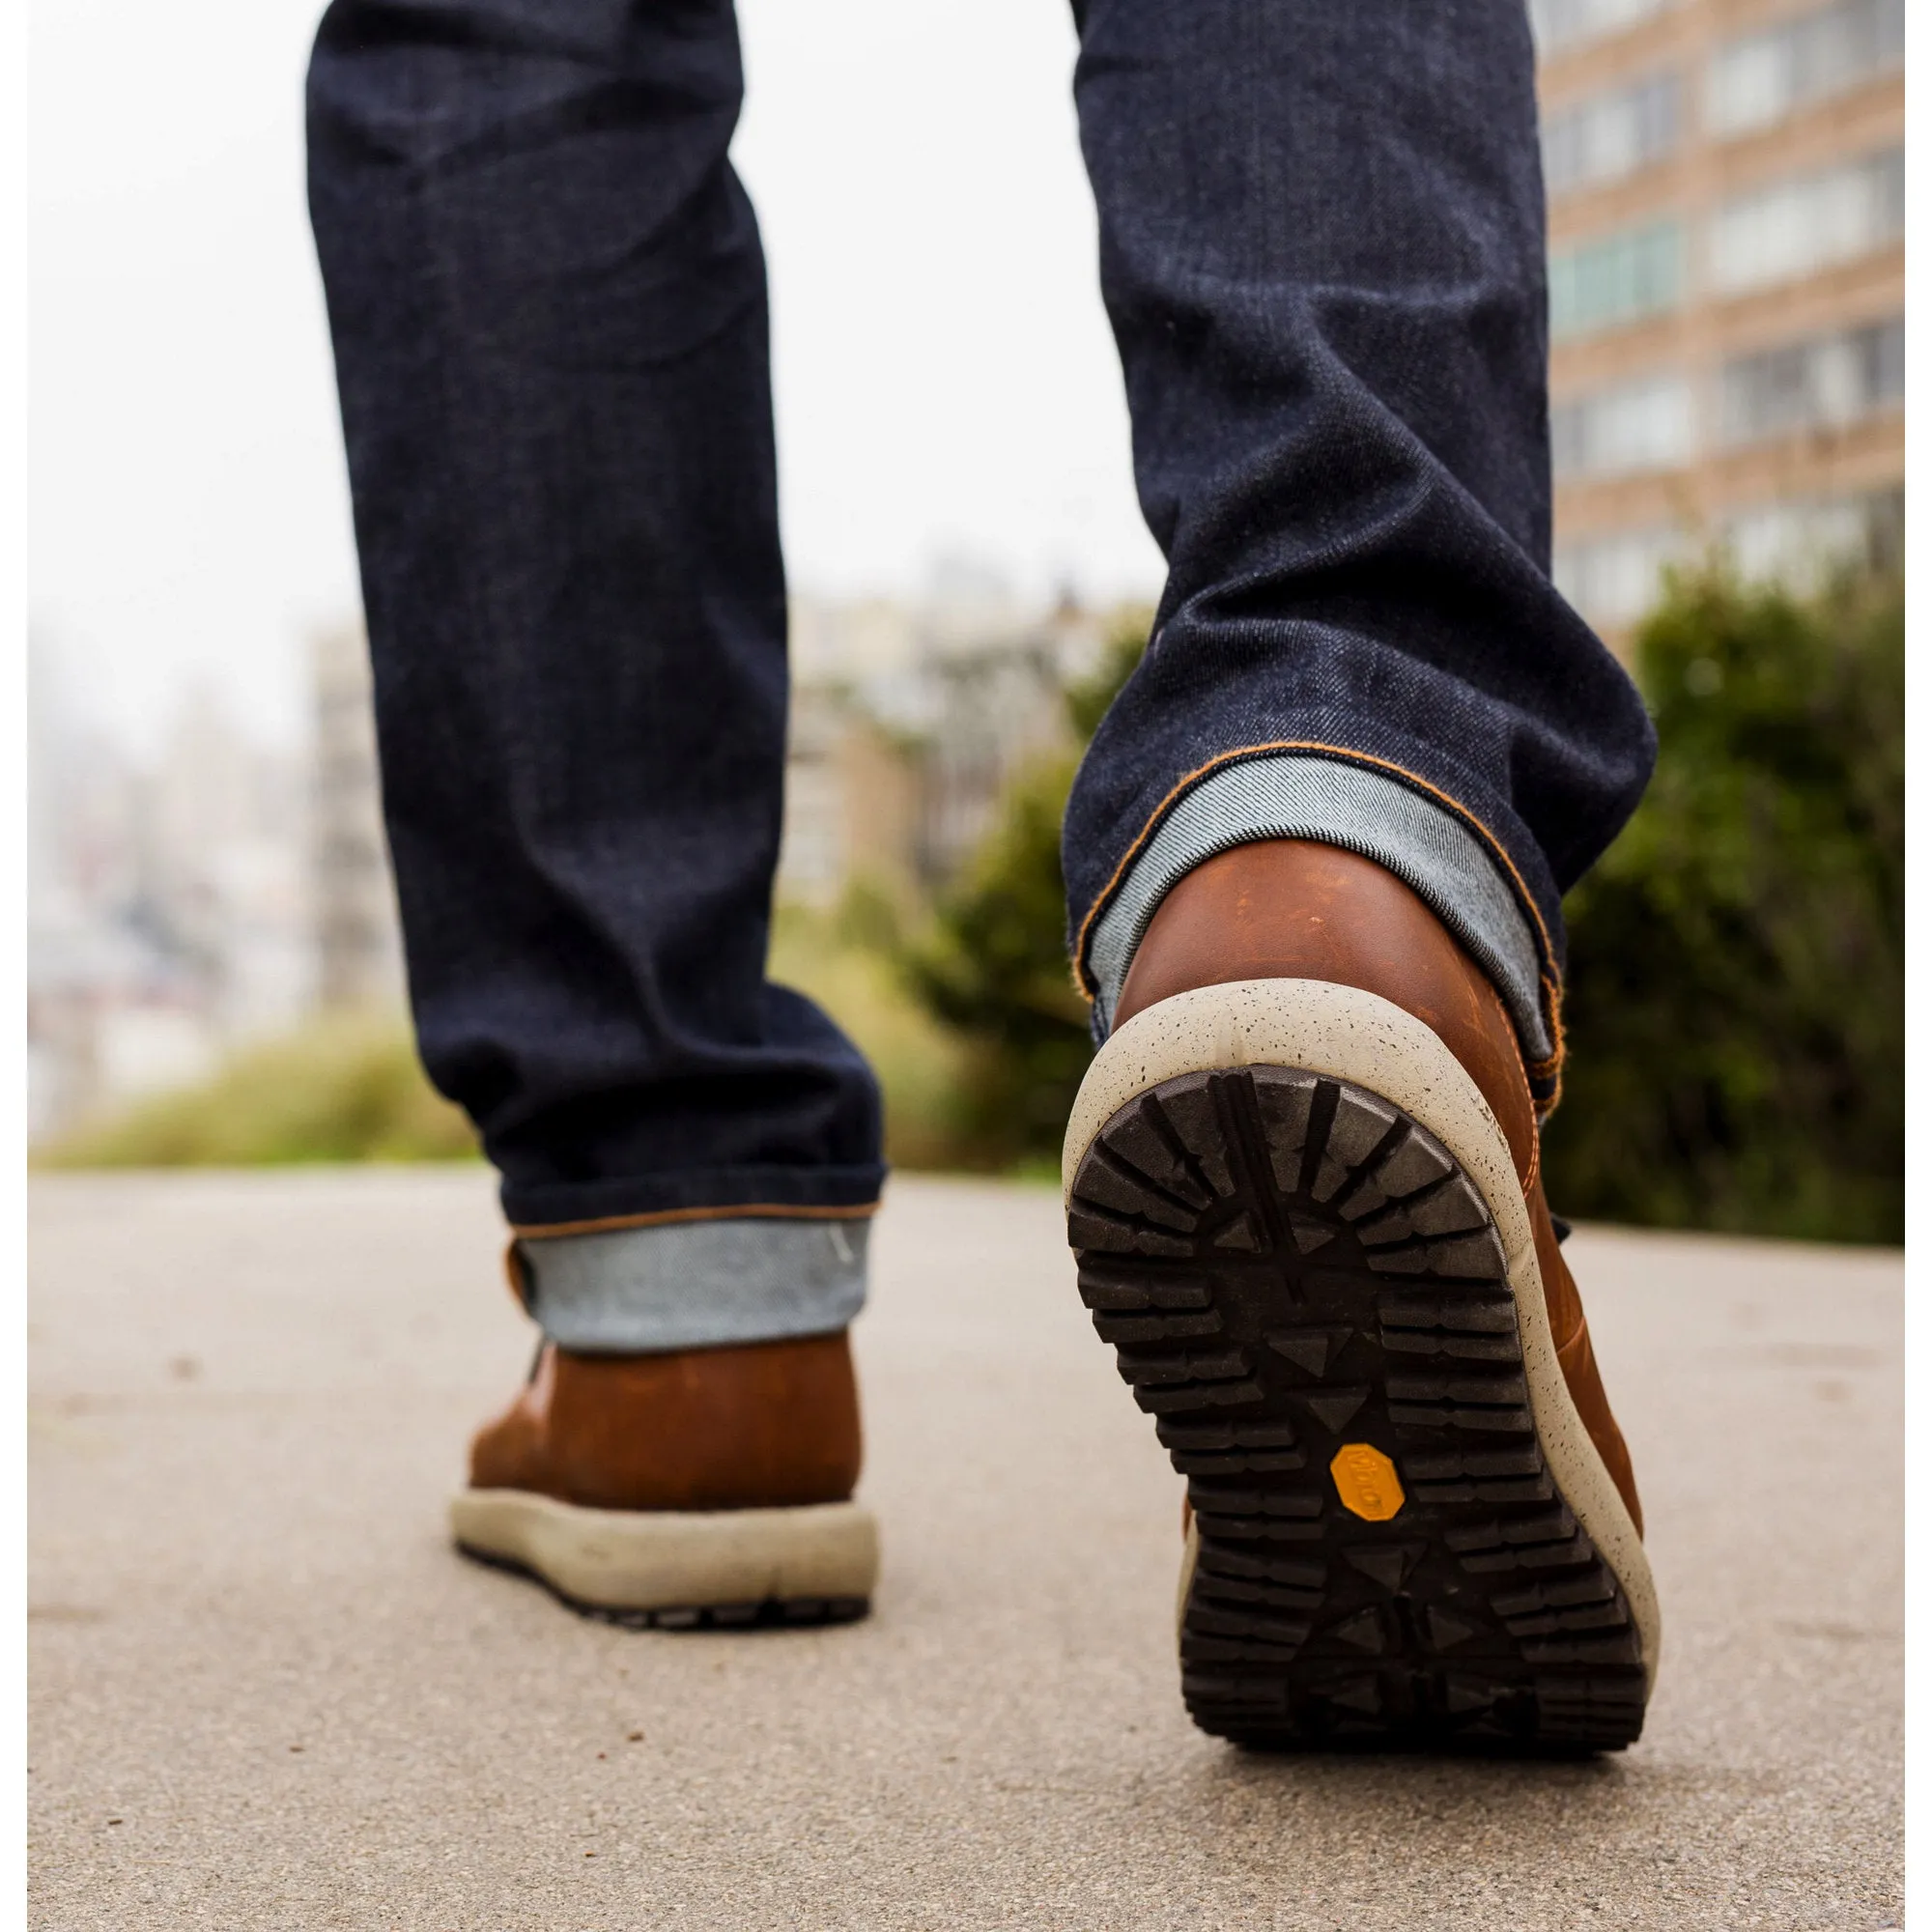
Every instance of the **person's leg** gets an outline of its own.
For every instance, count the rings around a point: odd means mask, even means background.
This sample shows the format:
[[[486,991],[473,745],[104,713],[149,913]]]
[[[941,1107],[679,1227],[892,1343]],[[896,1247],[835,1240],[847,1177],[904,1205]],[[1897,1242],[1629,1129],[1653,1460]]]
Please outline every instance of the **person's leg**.
[[[1078,105],[1100,217],[1102,281],[1126,374],[1142,503],[1171,569],[1148,655],[1101,726],[1074,784],[1063,839],[1075,962],[1104,1043],[1069,1122],[1064,1177],[1083,1294],[1188,1483],[1193,1516],[1181,1634],[1183,1689],[1206,1728],[1257,1741],[1486,1736],[1608,1747],[1634,1736],[1657,1654],[1657,1623],[1633,1481],[1538,1179],[1537,1117],[1554,1100],[1560,1057],[1561,894],[1608,843],[1643,789],[1654,745],[1635,689],[1550,584],[1542,213],[1528,27],[1520,0],[1349,8],[1090,0],[1083,12]]]
[[[857,1437],[841,1333],[863,1299],[866,1227],[882,1180],[878,1090],[861,1056],[820,1010],[764,977],[784,755],[786,671],[762,257],[752,209],[725,157],[742,94],[737,34],[728,0],[335,0],[322,23],[309,78],[310,200],[333,331],[375,678],[384,798],[421,1054],[436,1085],[469,1110],[501,1177],[518,1292],[567,1360],[551,1363],[526,1401],[611,1412],[590,1435],[616,1443],[643,1397],[639,1377],[598,1359],[680,1350],[717,1411],[833,1404],[824,1485],[849,1490]],[[571,1490],[556,1467],[530,1467],[527,1428],[479,1446],[479,1464],[526,1487]],[[634,1488],[633,1504],[717,1492],[716,1472],[682,1470]],[[737,1501],[797,1501],[764,1470]],[[744,1429],[706,1436],[727,1463]]]
[[[1542,1096],[1554,1085],[1561,898],[1635,807],[1655,753],[1648,720],[1631,681],[1550,583],[1543,207],[1529,29],[1520,0],[1344,7],[1089,0],[1076,91],[1100,219],[1102,284],[1125,369],[1141,502],[1171,567],[1151,651],[1100,729],[1074,788],[1064,842],[1078,969],[1104,1026],[1152,906],[1188,866],[1261,830],[1335,839],[1391,867],[1440,912],[1497,978],[1521,1030]]]

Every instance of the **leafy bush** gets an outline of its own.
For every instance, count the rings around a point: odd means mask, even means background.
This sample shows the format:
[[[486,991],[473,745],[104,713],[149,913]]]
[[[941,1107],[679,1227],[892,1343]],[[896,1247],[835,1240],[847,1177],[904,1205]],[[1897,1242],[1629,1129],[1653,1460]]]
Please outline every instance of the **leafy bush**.
[[[1566,1098],[1548,1127],[1545,1161],[1552,1197],[1565,1212],[1631,1222],[1829,1239],[1897,1240],[1903,1229],[1902,588],[1895,582],[1845,584],[1811,602],[1709,571],[1679,579],[1636,640],[1636,672],[1659,724],[1661,761],[1648,796],[1610,854],[1572,895]],[[954,1155],[983,1166],[1050,1165],[1089,1051],[1084,1010],[1065,975],[1058,827],[1074,755],[1037,764],[1011,789],[995,831],[905,961],[914,990],[965,1043]],[[1103,671],[1068,700],[1074,734],[1083,744],[1140,654],[1145,631],[1122,632]]]
[[[1085,1004],[1071,982],[1064,948],[1065,895],[1059,850],[1060,826],[1075,759],[1064,756],[1039,761],[1020,776],[1003,799],[1001,816],[960,881],[940,901],[929,930],[904,956],[908,980],[929,1012],[962,1039],[957,1153],[965,1165],[986,1168],[1055,1166],[1068,1110],[1092,1052]]]
[[[1636,639],[1636,674],[1657,721],[1662,752],[1654,782],[1623,837],[1571,897],[1565,1096],[1545,1136],[1550,1199],[1567,1214],[1844,1241],[1899,1241],[1903,1225],[1903,590],[1897,582],[1843,584],[1810,603],[1773,588],[1747,588],[1716,569],[1679,579]]]
[[[431,1089],[401,1015],[345,1014],[317,1019],[294,1034],[243,1051],[205,1084],[156,1096],[99,1125],[81,1128],[35,1151],[36,1165],[47,1167],[235,1166],[354,1161],[412,1161],[475,1157],[477,1143],[465,1116]]]

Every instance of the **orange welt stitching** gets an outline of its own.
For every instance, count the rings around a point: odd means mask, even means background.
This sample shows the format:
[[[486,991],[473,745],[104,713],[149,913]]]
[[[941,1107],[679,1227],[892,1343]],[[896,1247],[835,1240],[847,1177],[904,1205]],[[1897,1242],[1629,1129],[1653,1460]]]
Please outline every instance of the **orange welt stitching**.
[[[532,1225],[512,1224],[515,1236],[521,1239],[537,1239],[702,1221],[747,1218],[818,1220],[851,1220],[867,1218],[875,1214],[880,1204],[876,1201],[857,1206],[822,1206],[769,1204],[747,1204],[723,1207],[676,1208],[637,1214],[609,1216],[564,1223]]]
[[[1534,921],[1545,958],[1553,956],[1553,946],[1538,907],[1504,846],[1485,823],[1465,806],[1425,779],[1391,760],[1318,741],[1280,741],[1236,748],[1218,755],[1183,777],[1162,798],[1084,918],[1075,939],[1072,960],[1076,986],[1091,1004],[1093,996],[1086,986],[1083,968],[1087,939],[1094,920],[1130,867],[1151,838],[1164,813],[1181,793],[1214,770],[1238,758],[1269,753],[1312,752],[1396,773],[1442,803],[1479,832],[1508,873]]]

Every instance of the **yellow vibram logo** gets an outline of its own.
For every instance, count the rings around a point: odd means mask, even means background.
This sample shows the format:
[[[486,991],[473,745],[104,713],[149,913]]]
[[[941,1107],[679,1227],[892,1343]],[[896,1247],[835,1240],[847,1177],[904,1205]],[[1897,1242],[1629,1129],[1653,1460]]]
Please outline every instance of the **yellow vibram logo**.
[[[1393,1462],[1371,1443],[1345,1443],[1333,1457],[1329,1469],[1339,1497],[1345,1508],[1365,1520],[1385,1521],[1396,1516],[1406,1500]]]

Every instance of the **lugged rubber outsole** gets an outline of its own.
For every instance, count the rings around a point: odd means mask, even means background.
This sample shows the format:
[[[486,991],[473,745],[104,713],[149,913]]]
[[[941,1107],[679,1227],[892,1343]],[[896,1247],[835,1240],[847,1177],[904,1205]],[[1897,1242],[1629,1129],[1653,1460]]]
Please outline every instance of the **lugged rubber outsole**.
[[[852,1621],[867,1609],[878,1573],[878,1528],[870,1512],[856,1502],[709,1512],[599,1510],[515,1490],[465,1490],[451,1500],[452,1540],[471,1557],[531,1577],[579,1613],[636,1628],[732,1628]]]
[[[1366,1017],[1428,1058],[1409,1016],[1372,996],[1317,982],[1269,981],[1179,997],[1194,1004],[1163,1048],[1115,1036],[1122,1050],[1069,1134],[1067,1208],[1082,1296],[1187,1487],[1192,1518],[1179,1605],[1182,1691],[1191,1716],[1208,1732],[1258,1747],[1616,1749],[1639,1736],[1656,1648],[1656,1607],[1640,1548],[1556,1373],[1519,1190],[1509,1245],[1497,1224],[1495,1161],[1462,1160],[1418,1114],[1431,1114],[1465,1144],[1487,1119],[1514,1187],[1500,1132],[1469,1082],[1430,1062],[1420,1082],[1389,1080],[1386,1062],[1349,1047]],[[1284,1002],[1315,1065],[1254,1063],[1253,1011]],[[1251,1023],[1226,1026],[1203,996],[1245,992]],[[1410,1104],[1334,1070],[1351,1062],[1379,1071]],[[1220,1063],[1160,1077],[1169,1065],[1202,1058]],[[1584,1494],[1603,1543],[1580,1520]]]

